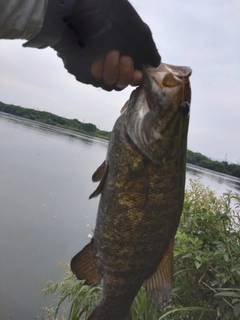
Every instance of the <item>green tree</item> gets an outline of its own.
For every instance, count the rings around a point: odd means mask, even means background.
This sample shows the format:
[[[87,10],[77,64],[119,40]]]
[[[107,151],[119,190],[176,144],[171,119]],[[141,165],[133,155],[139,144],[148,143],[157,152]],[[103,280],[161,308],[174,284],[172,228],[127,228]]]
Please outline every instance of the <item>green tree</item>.
[[[91,132],[91,133],[96,131],[97,129],[97,128],[94,124],[90,123],[83,123],[82,125],[83,129],[87,132]]]
[[[235,167],[232,171],[232,175],[236,177],[240,178],[240,166]]]

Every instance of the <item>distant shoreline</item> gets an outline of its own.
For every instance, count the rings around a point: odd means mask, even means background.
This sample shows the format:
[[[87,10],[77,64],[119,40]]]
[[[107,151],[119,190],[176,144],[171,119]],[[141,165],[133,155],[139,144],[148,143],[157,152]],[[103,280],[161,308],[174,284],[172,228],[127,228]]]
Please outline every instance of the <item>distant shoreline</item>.
[[[85,123],[81,122],[77,119],[68,119],[48,112],[25,108],[19,106],[11,105],[0,102],[0,111],[17,116],[31,120],[36,121],[66,129],[76,132],[103,139],[108,140],[110,139],[111,132],[100,130],[94,124],[90,123]],[[233,164],[226,161],[218,161],[212,160],[198,152],[194,152],[190,150],[187,150],[187,163],[191,164],[207,169],[217,172],[229,175],[235,177],[240,178],[240,164]]]
[[[11,105],[0,102],[0,111],[27,119],[40,122],[51,125],[81,133],[100,138],[107,140],[110,138],[111,132],[100,130],[92,123],[85,123],[81,122],[77,119],[68,119],[54,114],[49,112],[41,111],[33,109],[24,108],[20,106]]]

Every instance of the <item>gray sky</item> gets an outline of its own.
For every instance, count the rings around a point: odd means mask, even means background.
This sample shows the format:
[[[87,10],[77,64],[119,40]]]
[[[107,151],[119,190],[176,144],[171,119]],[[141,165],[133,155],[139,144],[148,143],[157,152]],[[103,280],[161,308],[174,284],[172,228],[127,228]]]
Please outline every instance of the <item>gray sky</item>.
[[[192,90],[191,118],[188,142],[189,149],[196,152],[200,152],[209,157],[224,159],[235,163],[240,162],[240,30],[240,0],[149,0],[132,0],[131,2],[143,19],[151,28],[155,42],[164,62],[176,65],[186,65],[191,67],[193,71],[191,78]],[[24,41],[14,40],[0,40],[0,101],[51,112],[69,118],[76,118],[81,121],[95,123],[99,129],[110,131],[124,103],[128,98],[133,88],[131,87],[121,92],[108,92],[77,82],[64,68],[61,60],[52,49],[39,50],[21,47]]]

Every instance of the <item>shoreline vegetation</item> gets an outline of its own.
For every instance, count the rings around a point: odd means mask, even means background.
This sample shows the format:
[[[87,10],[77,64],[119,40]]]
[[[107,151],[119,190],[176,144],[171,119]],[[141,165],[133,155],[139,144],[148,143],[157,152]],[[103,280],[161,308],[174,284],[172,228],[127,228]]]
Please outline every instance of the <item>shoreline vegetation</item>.
[[[190,188],[185,193],[184,206],[180,224],[175,238],[174,255],[174,280],[171,298],[165,310],[161,311],[157,310],[156,306],[147,300],[146,292],[143,285],[134,301],[131,310],[132,319],[137,320],[193,320],[210,320],[214,319],[225,320],[240,320],[240,271],[239,267],[240,253],[239,247],[240,237],[240,197],[230,191],[225,192],[221,196],[217,196],[213,191],[196,180],[190,180]],[[87,320],[92,311],[98,303],[102,289],[102,285],[91,287],[84,285],[84,281],[78,281],[71,271],[69,265],[60,264],[66,271],[64,278],[57,281],[48,281],[43,290],[44,294],[54,298],[54,303],[44,309],[44,315],[41,320],[51,320],[55,319],[70,320]]]
[[[18,116],[24,118],[32,120],[67,129],[81,133],[100,138],[107,140],[110,138],[111,132],[106,131],[98,129],[95,124],[89,123],[85,123],[81,122],[77,119],[68,119],[45,111],[41,111],[33,109],[25,108],[18,106],[7,104],[0,102],[0,111],[6,113]],[[240,178],[240,164],[229,163],[226,161],[218,161],[212,160],[198,152],[194,152],[190,150],[187,150],[187,163],[191,164],[208,169],[221,173],[227,174],[235,177]]]

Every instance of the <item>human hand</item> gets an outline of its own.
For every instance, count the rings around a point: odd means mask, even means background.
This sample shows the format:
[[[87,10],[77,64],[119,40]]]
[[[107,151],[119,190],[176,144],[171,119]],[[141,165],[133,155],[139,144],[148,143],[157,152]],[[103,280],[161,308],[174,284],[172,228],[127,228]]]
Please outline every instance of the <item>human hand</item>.
[[[75,76],[77,80],[102,88],[109,91],[113,90],[121,90],[129,84],[136,85],[140,84],[142,77],[141,69],[144,63],[155,67],[159,65],[161,60],[153,41],[150,29],[141,19],[127,0],[95,0],[91,1],[87,0],[75,0],[72,13],[66,20],[68,25],[60,41],[52,47],[58,52],[58,56],[62,58],[66,69]]]
[[[120,51],[110,51],[106,56],[102,56],[94,60],[91,67],[91,74],[96,80],[103,81],[106,86],[112,86],[114,83],[117,89],[124,89],[127,85],[137,86],[141,84],[142,78],[142,73],[139,69],[134,69],[134,63],[131,57],[125,56],[120,56]]]

